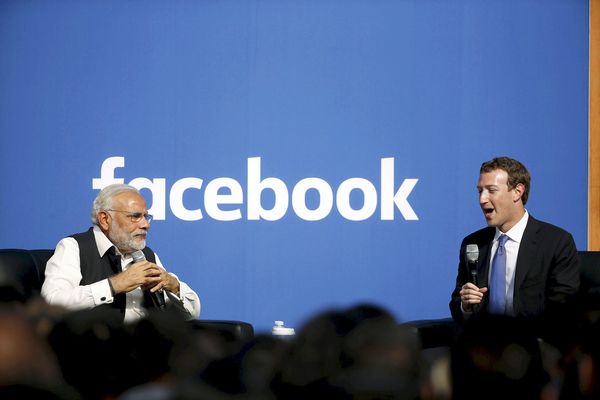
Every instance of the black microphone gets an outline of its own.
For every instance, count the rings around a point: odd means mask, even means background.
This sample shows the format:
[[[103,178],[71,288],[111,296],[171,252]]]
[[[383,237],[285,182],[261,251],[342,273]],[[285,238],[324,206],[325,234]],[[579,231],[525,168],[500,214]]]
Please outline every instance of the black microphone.
[[[474,244],[469,244],[466,248],[466,252],[465,252],[468,269],[470,276],[470,282],[477,286],[478,286],[477,264],[479,255],[478,245]]]
[[[163,290],[162,289],[155,292],[150,292],[152,291],[146,290],[146,291],[150,297],[155,307],[160,310],[164,310],[166,306],[164,296]],[[141,250],[138,250],[134,252],[133,251],[132,255],[134,263],[147,260],[144,254]]]

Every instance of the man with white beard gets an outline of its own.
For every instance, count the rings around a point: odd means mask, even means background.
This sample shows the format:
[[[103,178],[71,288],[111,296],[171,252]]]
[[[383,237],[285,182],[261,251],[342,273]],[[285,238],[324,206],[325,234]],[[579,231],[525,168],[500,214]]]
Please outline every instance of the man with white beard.
[[[165,269],[157,255],[146,244],[146,238],[152,218],[148,213],[145,200],[136,188],[123,184],[113,184],[103,189],[94,200],[92,211],[92,222],[94,226],[87,231],[63,238],[58,244],[46,267],[42,295],[48,303],[75,310],[102,307],[113,310],[117,318],[128,324],[143,317],[156,306],[158,296],[162,296],[168,310],[176,310],[182,313],[186,319],[198,318],[200,313],[200,301],[198,295],[186,284]],[[132,253],[142,250],[144,257],[133,258]]]

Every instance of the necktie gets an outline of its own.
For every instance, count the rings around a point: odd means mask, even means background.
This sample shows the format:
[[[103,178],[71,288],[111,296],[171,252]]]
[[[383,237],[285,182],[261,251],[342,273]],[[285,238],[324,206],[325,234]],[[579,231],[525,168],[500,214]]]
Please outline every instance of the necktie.
[[[504,314],[506,310],[506,255],[505,244],[509,237],[503,234],[498,238],[498,247],[493,259],[490,283],[490,297],[489,312],[495,314]]]

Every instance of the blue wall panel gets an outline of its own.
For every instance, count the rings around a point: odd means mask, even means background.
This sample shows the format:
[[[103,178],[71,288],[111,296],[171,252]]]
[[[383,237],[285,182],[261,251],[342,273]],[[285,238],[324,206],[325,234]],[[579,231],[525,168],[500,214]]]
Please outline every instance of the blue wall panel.
[[[262,331],[279,318],[294,326],[324,308],[372,300],[390,309],[402,320],[448,316],[447,305],[455,277],[459,243],[464,235],[484,225],[475,188],[480,163],[496,155],[508,155],[524,161],[533,175],[529,212],[572,232],[580,249],[585,249],[587,239],[588,1],[341,1],[30,1],[0,2],[0,247],[53,248],[61,237],[89,228],[91,203],[96,194],[92,181],[100,177],[103,161],[120,156],[125,166],[115,169],[115,177],[128,182],[140,177],[164,183],[164,194],[142,189],[155,214],[164,206],[164,218],[153,221],[149,241],[167,267],[193,286],[203,300],[203,318],[248,320]],[[287,212],[275,221],[249,219],[248,162],[260,156],[261,178],[281,179],[289,191]],[[296,183],[312,176],[331,187],[333,202],[330,213],[316,221],[305,221],[293,210],[292,193]],[[406,199],[419,220],[407,220],[394,204],[393,220],[382,220],[381,159],[394,158],[394,193],[405,179],[418,179]],[[210,181],[225,177],[235,179],[243,191],[241,204],[220,205],[223,210],[240,210],[240,219],[225,222],[210,217],[205,208],[205,190]],[[183,206],[202,211],[203,219],[187,222],[171,209],[170,189],[184,178],[202,178],[202,187],[184,191]],[[376,191],[351,190],[345,211],[338,211],[337,188],[369,185]],[[361,221],[348,220],[348,208],[376,207],[372,215]],[[306,191],[306,207],[313,210],[323,206],[323,197],[314,189]],[[273,208],[276,196],[269,189],[262,191],[262,208]]]

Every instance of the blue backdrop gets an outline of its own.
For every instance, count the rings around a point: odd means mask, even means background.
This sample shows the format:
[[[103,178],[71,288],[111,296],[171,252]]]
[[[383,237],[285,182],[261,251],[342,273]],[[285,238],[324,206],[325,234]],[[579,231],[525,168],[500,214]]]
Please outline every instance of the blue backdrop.
[[[260,1],[80,1],[4,0],[0,6],[0,247],[53,248],[60,238],[89,228],[91,203],[98,191],[94,188],[112,177],[152,188],[142,190],[157,217],[148,239],[167,267],[196,289],[203,301],[202,319],[245,319],[264,331],[278,318],[295,327],[321,309],[367,301],[386,306],[401,320],[446,317],[458,259],[458,246],[463,236],[484,225],[475,188],[481,162],[501,154],[523,160],[533,176],[529,213],[571,231],[580,250],[587,247],[588,2],[583,0],[513,1],[386,1],[382,0]],[[278,186],[278,197],[269,186]]]

